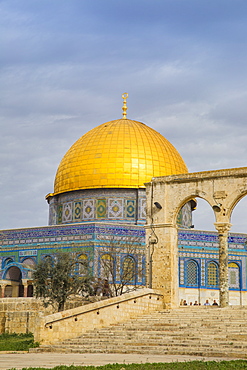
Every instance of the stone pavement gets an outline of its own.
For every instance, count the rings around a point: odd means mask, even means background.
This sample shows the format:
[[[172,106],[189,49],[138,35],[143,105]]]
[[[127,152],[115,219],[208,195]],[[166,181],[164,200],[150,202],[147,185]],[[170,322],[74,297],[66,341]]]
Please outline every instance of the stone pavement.
[[[198,360],[212,361],[229,360],[233,360],[228,358],[202,357],[175,355],[161,355],[123,354],[87,353],[83,354],[75,353],[8,353],[0,352],[0,370],[19,369],[31,367],[43,367],[49,369],[61,365],[85,365],[92,365],[97,366],[116,363],[122,364],[139,363],[178,362]]]

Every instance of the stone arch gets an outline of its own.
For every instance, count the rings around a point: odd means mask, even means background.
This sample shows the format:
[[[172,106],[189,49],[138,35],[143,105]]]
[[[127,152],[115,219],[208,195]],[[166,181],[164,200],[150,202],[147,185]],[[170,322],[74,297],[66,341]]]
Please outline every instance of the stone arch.
[[[238,203],[245,197],[247,196],[247,191],[243,192],[240,194],[239,195],[239,190],[235,190],[229,197],[229,219],[231,219],[232,215],[233,212]]]
[[[199,198],[203,200],[212,208],[215,203],[216,202],[212,201],[211,197],[209,196],[205,193],[198,194],[195,192],[190,192],[188,189],[188,193],[185,193],[183,198],[182,199],[178,199],[178,203],[176,204],[174,209],[174,213],[172,217],[172,224],[175,224],[176,221],[181,208],[187,203],[197,198]],[[216,222],[216,217],[215,220]]]
[[[194,197],[199,197],[207,201],[214,211],[215,219],[215,227],[218,233],[219,247],[219,281],[220,303],[221,307],[226,307],[229,303],[228,270],[228,236],[231,225],[230,222],[230,217],[232,210],[239,200],[247,194],[247,167],[239,168],[192,173],[153,178],[151,182],[146,184],[147,204],[147,242],[150,251],[152,243],[155,245],[152,262],[149,261],[150,269],[147,265],[147,277],[151,269],[151,286],[161,292],[164,297],[164,303],[167,308],[178,306],[178,245],[177,247],[178,236],[176,224],[176,218],[180,208],[185,202]],[[149,242],[148,237],[153,234],[157,237]],[[163,206],[158,209],[154,208],[155,203]]]

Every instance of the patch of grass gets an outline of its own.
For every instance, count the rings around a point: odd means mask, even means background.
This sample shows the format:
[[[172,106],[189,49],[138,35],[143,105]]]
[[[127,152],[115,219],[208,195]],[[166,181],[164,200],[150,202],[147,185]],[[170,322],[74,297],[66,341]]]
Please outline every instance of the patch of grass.
[[[75,365],[67,366],[57,366],[49,370],[226,370],[247,369],[247,360],[235,360],[233,361],[222,361],[218,362],[214,361],[196,361],[184,362],[162,363],[158,363],[148,364],[150,363],[142,364],[112,364],[101,366],[73,366]],[[45,368],[35,368],[24,368],[21,370],[45,370]],[[15,368],[11,370],[16,370]]]
[[[12,334],[4,333],[0,335],[0,351],[26,351],[30,348],[38,347],[40,345],[36,342],[34,342],[34,338],[32,333],[24,334],[18,334],[14,333]]]

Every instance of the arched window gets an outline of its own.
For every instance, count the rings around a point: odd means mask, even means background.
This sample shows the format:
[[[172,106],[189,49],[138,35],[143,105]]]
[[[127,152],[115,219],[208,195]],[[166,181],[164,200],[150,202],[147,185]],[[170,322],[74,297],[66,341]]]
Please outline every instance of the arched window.
[[[124,258],[122,265],[121,281],[127,283],[134,283],[136,279],[136,263],[133,257],[129,256],[128,256]]]
[[[82,276],[86,276],[88,273],[88,256],[85,254],[81,254],[77,257],[77,261],[74,266],[74,272]]]
[[[100,277],[109,281],[109,282],[113,282],[114,280],[115,274],[114,263],[114,259],[111,254],[104,254],[101,256],[100,265]]]
[[[22,263],[24,266],[25,267],[30,268],[34,268],[36,264],[35,260],[34,262],[34,259],[31,258],[27,258],[23,260]]]
[[[209,262],[207,266],[207,285],[211,287],[218,287],[218,267],[216,263],[214,262]]]
[[[240,285],[240,277],[239,268],[238,264],[232,262],[228,264],[228,278],[229,288],[238,289],[239,289]]]
[[[187,262],[187,275],[186,273],[187,279],[187,284],[185,285],[193,287],[198,287],[199,283],[198,265],[196,261],[192,260],[191,260]]]
[[[46,255],[42,257],[42,259],[51,263],[52,265],[53,263],[53,257],[49,255]]]

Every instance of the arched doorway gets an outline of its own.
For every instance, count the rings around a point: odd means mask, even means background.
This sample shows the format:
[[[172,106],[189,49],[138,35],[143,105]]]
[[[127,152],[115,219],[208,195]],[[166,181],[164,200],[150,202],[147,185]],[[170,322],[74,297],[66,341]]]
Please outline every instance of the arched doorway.
[[[9,284],[5,287],[5,291],[4,296],[7,297],[23,297],[24,295],[24,287],[22,283],[22,273],[20,269],[16,266],[13,266],[9,267],[5,275],[5,279],[11,281],[11,284]]]

